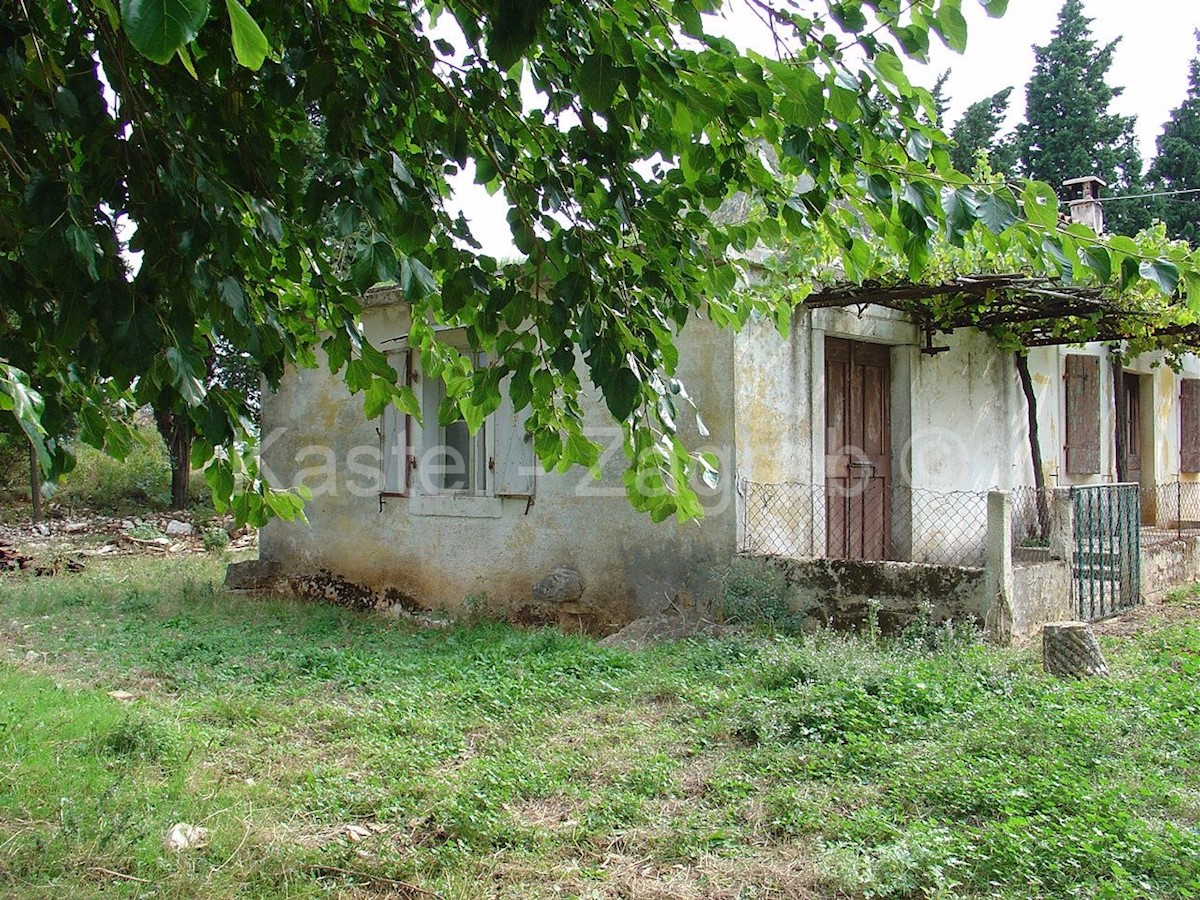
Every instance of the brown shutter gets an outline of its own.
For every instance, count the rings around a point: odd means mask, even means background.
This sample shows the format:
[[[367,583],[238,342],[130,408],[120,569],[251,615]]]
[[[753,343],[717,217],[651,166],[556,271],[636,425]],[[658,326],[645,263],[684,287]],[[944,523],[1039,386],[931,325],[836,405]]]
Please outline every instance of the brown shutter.
[[[1066,470],[1068,474],[1092,474],[1100,472],[1100,408],[1099,357],[1068,353],[1066,360]]]
[[[1180,399],[1180,469],[1184,472],[1200,472],[1200,379],[1182,379]]]

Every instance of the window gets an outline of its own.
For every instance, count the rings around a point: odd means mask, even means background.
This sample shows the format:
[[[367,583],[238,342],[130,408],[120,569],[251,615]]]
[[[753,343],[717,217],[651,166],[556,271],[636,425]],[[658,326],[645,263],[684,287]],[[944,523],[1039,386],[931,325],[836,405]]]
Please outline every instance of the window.
[[[429,498],[441,496],[456,500],[479,498],[528,497],[534,494],[534,460],[532,435],[527,431],[528,411],[516,412],[508,396],[508,381],[500,383],[502,402],[497,410],[487,417],[475,433],[471,434],[466,421],[460,418],[443,425],[439,421],[438,413],[446,398],[446,386],[440,378],[423,379],[419,393],[422,409],[423,426],[420,430],[420,452],[415,461],[414,491]],[[464,510],[464,504],[458,503],[447,507],[425,506],[426,511],[437,509]],[[480,355],[473,360],[477,366],[486,365],[486,360]]]
[[[1200,472],[1200,379],[1182,379],[1180,398],[1180,472]]]
[[[389,404],[382,414],[379,425],[380,443],[380,494],[403,496],[409,492],[409,474],[415,464],[412,442],[413,423],[410,418],[393,404]],[[410,355],[406,350],[388,354],[388,361],[398,373],[400,385],[411,385]]]
[[[466,495],[486,495],[488,486],[488,461],[492,455],[489,451],[490,431],[486,420],[473,436],[465,419],[460,418],[446,425],[438,424],[438,413],[446,398],[446,385],[441,379],[431,379],[430,387],[434,402],[423,406],[423,416],[431,432],[436,428],[436,440],[430,445],[422,461],[425,474],[433,482],[423,485],[427,492],[442,492]],[[482,365],[484,360],[478,356],[474,361],[476,365]]]
[[[1065,444],[1066,470],[1067,474],[1092,474],[1100,472],[1100,410],[1099,357],[1069,353],[1065,358],[1066,364]]]

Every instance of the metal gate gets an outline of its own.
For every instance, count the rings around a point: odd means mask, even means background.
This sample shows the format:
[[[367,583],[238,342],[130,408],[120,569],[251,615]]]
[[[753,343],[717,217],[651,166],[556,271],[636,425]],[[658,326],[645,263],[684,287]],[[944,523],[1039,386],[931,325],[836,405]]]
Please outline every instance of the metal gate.
[[[1136,483],[1071,487],[1075,544],[1073,558],[1074,591],[1078,618],[1087,621],[1102,619],[1132,607],[1140,602],[1140,490]]]

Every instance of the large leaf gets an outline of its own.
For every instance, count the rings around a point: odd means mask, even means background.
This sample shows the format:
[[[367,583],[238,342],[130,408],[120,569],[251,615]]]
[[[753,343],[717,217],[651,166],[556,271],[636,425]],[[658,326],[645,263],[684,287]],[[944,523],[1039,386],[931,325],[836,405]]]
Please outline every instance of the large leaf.
[[[1156,285],[1163,293],[1169,296],[1173,295],[1180,281],[1180,271],[1175,264],[1165,259],[1157,259],[1140,262],[1139,274],[1145,279]]]
[[[948,47],[955,52],[961,53],[965,51],[967,43],[967,23],[957,2],[943,2],[933,20],[933,27]]]
[[[1006,189],[991,191],[983,191],[978,196],[979,202],[978,211],[979,219],[989,231],[998,235],[1019,221],[1019,214],[1017,206],[1010,193]]]
[[[238,0],[226,0],[226,5],[230,20],[233,46],[238,61],[244,66],[256,71],[262,66],[268,51],[268,42],[259,25]]]
[[[1058,208],[1059,202],[1057,196],[1047,183],[1037,181],[1029,181],[1022,192],[1022,200],[1026,219],[1030,222],[1049,229],[1055,229],[1058,224]]]
[[[125,32],[134,48],[156,63],[164,64],[170,61],[179,49],[194,40],[209,14],[209,0],[121,0],[121,11]]]

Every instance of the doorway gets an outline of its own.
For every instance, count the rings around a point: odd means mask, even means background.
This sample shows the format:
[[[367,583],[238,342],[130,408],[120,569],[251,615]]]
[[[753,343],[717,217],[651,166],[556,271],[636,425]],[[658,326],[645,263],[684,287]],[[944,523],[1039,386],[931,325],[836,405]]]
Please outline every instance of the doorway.
[[[892,557],[890,347],[836,338],[825,338],[825,446],[826,550],[827,557],[866,560],[883,560]]]

